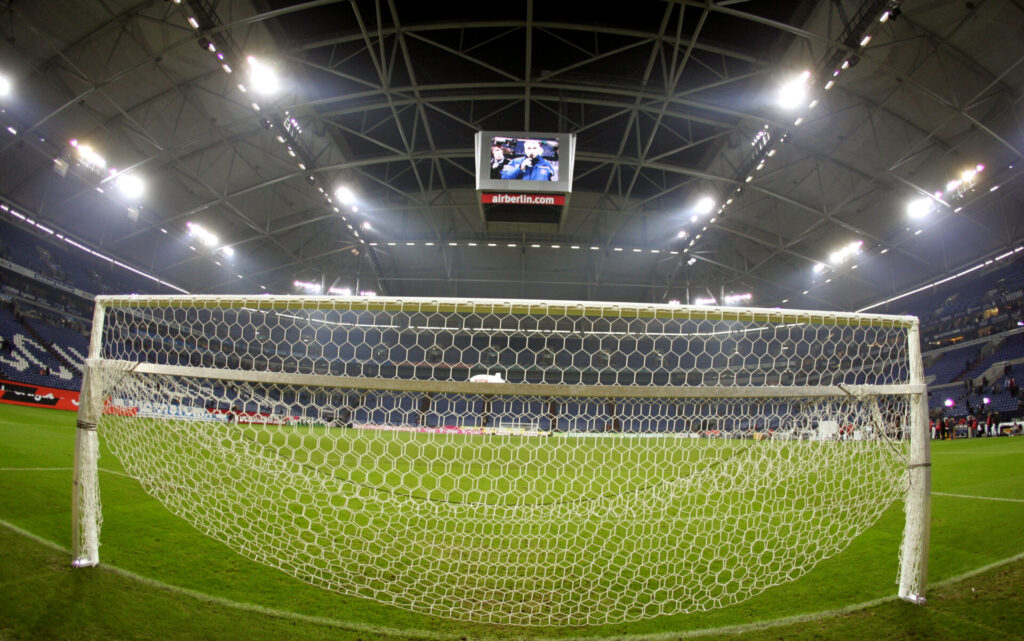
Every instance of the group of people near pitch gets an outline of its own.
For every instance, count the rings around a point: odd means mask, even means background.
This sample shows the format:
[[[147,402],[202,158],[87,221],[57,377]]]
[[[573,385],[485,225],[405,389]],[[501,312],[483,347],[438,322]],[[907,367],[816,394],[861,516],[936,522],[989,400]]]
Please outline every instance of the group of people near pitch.
[[[1007,430],[1005,425],[1001,422],[998,412],[989,412],[984,416],[969,415],[958,418],[938,416],[930,421],[931,438],[944,440],[957,438],[958,431],[966,438],[992,436],[1000,436],[1004,434],[1013,435],[1021,435],[1021,423],[1015,423]]]

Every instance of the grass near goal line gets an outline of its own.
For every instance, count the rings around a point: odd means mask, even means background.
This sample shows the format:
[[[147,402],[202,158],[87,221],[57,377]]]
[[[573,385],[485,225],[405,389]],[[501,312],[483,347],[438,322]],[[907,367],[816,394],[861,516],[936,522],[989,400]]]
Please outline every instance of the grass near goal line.
[[[824,562],[798,581],[775,588],[738,605],[706,613],[663,617],[631,624],[581,628],[529,628],[466,624],[423,616],[322,590],[240,557],[173,516],[123,474],[118,461],[105,450],[100,462],[104,509],[101,555],[104,565],[132,572],[132,576],[101,569],[70,571],[68,555],[42,544],[37,538],[67,549],[70,544],[70,485],[74,430],[73,414],[0,405],[0,521],[0,540],[6,553],[0,556],[0,638],[190,638],[289,639],[474,638],[590,638],[628,635],[672,638],[690,631],[750,624],[835,609],[893,595],[903,512],[897,505],[842,553]],[[1024,552],[1024,437],[935,443],[931,579],[934,584]],[[834,638],[990,638],[1016,635],[1024,624],[1024,609],[1019,589],[1024,573],[1024,562],[1019,561],[970,580],[933,590],[924,609],[897,602],[880,605],[855,615],[794,624],[782,630],[747,633],[753,638],[829,637]],[[259,606],[275,613],[240,610],[234,602]]]

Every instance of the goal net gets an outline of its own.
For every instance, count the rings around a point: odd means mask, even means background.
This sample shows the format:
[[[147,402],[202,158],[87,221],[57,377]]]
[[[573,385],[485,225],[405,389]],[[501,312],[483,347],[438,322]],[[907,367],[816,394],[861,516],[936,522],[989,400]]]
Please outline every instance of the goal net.
[[[245,556],[318,586],[431,615],[490,623],[537,625],[605,624],[727,606],[802,575],[846,547],[895,503],[904,502],[907,522],[898,565],[901,597],[923,602],[928,525],[928,438],[916,319],[907,317],[657,305],[478,300],[297,297],[99,297],[80,411],[75,475],[74,534],[76,565],[97,564],[101,516],[96,460],[101,439],[143,488],[176,515]]]

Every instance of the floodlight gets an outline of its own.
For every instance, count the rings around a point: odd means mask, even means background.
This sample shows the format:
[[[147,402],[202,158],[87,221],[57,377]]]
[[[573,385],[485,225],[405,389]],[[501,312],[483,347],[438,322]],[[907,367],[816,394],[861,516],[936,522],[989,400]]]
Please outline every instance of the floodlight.
[[[280,89],[280,80],[274,69],[252,56],[248,56],[247,61],[249,69],[250,86],[257,92],[266,95],[277,93]]]
[[[930,197],[922,197],[909,202],[906,209],[908,215],[912,218],[921,218],[927,215],[932,211],[935,201]]]
[[[987,405],[991,403],[991,399],[987,396],[982,399],[983,404]]]
[[[813,270],[815,274],[823,272],[826,268],[826,266],[822,263],[818,263],[814,265]]]
[[[944,402],[945,407],[950,408],[948,407],[953,407],[955,404],[952,398],[946,398]]]
[[[224,256],[229,257],[233,257],[234,253],[234,249],[228,246],[224,246],[219,249]]]
[[[335,195],[343,205],[348,205],[354,203],[356,199],[354,192],[348,186],[341,186],[336,189]]]
[[[0,96],[5,96],[9,94],[11,90],[11,84],[10,80],[3,76],[0,76]]]
[[[117,187],[125,197],[133,200],[141,197],[145,189],[144,183],[141,178],[133,174],[120,174],[116,179],[115,183]]]
[[[695,206],[695,211],[699,214],[704,215],[710,213],[714,208],[716,204],[713,198],[705,196],[698,201]]]
[[[785,109],[793,109],[803,104],[807,93],[807,82],[811,76],[810,71],[805,70],[804,72],[786,82],[779,88],[778,95],[778,104]]]
[[[72,139],[70,143],[77,151],[80,161],[84,164],[94,167],[98,169],[102,169],[106,167],[106,160],[95,151],[89,145],[80,143],[76,139]]]
[[[185,225],[188,228],[189,234],[196,238],[204,245],[208,247],[214,247],[219,244],[219,240],[217,236],[211,232],[207,230],[197,223],[189,222]]]
[[[748,293],[742,293],[740,294],[736,294],[726,295],[724,298],[724,303],[727,305],[733,305],[738,304],[742,302],[748,301],[752,299],[752,294]]]

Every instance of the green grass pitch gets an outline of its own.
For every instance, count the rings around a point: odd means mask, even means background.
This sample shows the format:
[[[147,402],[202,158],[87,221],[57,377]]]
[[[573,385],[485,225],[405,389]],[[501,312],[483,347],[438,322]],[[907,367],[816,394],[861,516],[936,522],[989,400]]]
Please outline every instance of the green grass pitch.
[[[697,631],[720,630],[705,635],[735,638],[736,626],[750,626],[742,638],[1013,638],[1024,625],[1024,610],[1019,588],[1024,582],[1024,561],[1017,560],[952,583],[941,583],[1023,553],[1024,542],[1024,437],[933,443],[933,510],[930,580],[929,604],[921,608],[891,600],[846,614],[815,615],[891,596],[895,592],[896,554],[902,527],[902,506],[894,506],[840,554],[826,560],[795,582],[772,588],[738,605],[703,613],[660,617],[631,624],[560,628],[531,628],[465,623],[418,614],[317,588],[236,554],[173,515],[122,472],[121,463],[105,448],[100,461],[104,519],[100,568],[75,570],[69,568],[71,467],[73,458],[74,416],[68,413],[0,405],[0,536],[5,554],[0,556],[0,639],[219,638],[257,639],[512,638],[673,638]],[[788,617],[796,617],[781,627],[755,628]]]

